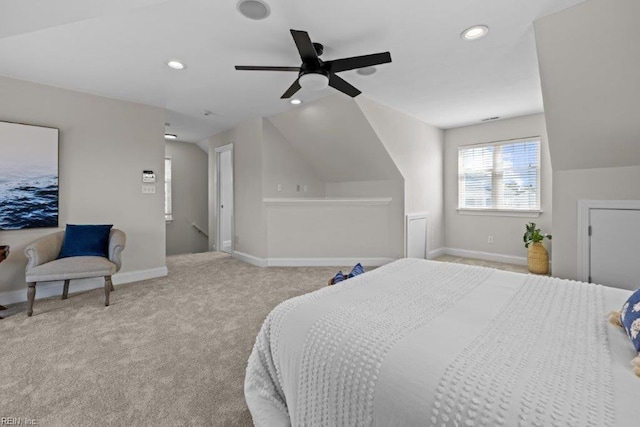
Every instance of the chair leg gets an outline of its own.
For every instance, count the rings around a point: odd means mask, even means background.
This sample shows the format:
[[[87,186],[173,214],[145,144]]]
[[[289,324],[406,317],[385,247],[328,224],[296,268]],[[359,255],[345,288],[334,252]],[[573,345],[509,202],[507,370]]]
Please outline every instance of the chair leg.
[[[112,286],[111,276],[105,276],[105,283],[104,287],[105,291],[105,306],[109,306],[109,297],[113,284]]]
[[[68,292],[70,280],[65,280],[64,283],[63,293],[62,296],[62,300],[64,300],[68,298]]]
[[[115,290],[112,280],[110,280],[111,285],[110,290],[113,291]]]
[[[34,282],[29,282],[28,284],[27,282],[28,290],[28,294],[27,292],[28,300],[27,314],[30,318],[31,317],[33,313],[33,304],[35,299],[36,289],[36,283]]]

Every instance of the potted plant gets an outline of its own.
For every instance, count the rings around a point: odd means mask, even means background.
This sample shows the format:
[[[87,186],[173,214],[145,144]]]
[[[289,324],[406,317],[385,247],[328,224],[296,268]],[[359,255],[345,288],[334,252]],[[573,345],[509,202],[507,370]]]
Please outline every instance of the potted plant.
[[[528,250],[528,268],[531,273],[538,274],[548,274],[549,270],[549,264],[548,253],[542,242],[545,238],[552,239],[551,234],[543,234],[539,228],[537,228],[535,223],[532,222],[526,225],[526,231],[523,236],[524,245]]]

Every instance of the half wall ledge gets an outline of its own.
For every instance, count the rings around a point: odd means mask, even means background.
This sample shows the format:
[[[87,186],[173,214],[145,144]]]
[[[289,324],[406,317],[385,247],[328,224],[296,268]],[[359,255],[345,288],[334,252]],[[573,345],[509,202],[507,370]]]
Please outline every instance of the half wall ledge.
[[[354,206],[380,206],[389,205],[392,201],[392,197],[374,198],[358,198],[349,197],[345,198],[264,198],[263,201],[266,205],[293,206],[343,206],[347,205]]]

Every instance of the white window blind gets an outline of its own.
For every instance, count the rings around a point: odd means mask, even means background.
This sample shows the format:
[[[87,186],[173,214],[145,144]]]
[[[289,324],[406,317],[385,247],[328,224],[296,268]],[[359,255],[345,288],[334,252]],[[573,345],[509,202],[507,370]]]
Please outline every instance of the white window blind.
[[[539,137],[513,141],[508,141],[459,147],[458,156],[459,190],[459,209],[496,210],[540,210],[540,141]]]
[[[172,169],[171,158],[166,156],[165,161],[165,183],[164,181],[165,187],[165,220],[172,220],[172,206],[171,183],[172,178],[171,171]]]

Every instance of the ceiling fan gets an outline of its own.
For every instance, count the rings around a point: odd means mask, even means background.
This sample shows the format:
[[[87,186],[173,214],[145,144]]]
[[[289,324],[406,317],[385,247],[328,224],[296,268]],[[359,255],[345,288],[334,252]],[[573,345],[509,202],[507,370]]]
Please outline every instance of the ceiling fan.
[[[330,61],[323,61],[318,57],[322,55],[324,47],[319,43],[312,43],[307,32],[290,29],[291,33],[303,63],[299,67],[277,66],[236,66],[235,70],[298,72],[298,77],[280,98],[284,99],[289,98],[302,88],[313,90],[319,90],[330,86],[352,97],[357,96],[362,92],[334,73],[378,65],[391,62],[390,52],[386,52],[360,56],[338,59]]]

